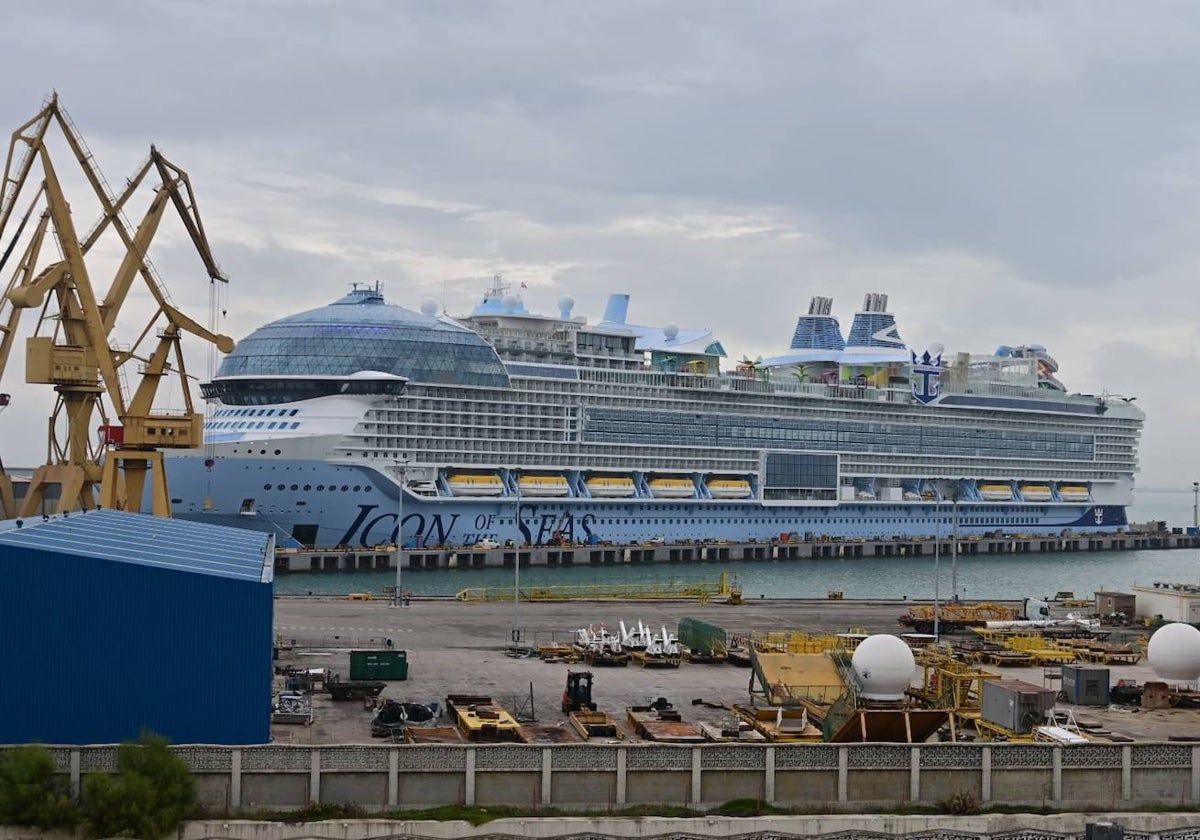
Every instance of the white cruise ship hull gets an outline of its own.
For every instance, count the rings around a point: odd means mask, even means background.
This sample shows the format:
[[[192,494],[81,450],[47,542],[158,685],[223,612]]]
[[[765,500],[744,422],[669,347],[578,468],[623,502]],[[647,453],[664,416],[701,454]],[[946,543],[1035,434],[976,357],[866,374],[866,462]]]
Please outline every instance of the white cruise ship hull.
[[[734,374],[719,372],[720,345],[708,332],[628,326],[618,304],[595,327],[576,317],[530,315],[512,295],[490,296],[462,322],[385,305],[377,292],[358,290],[335,304],[272,322],[242,341],[203,390],[211,403],[204,451],[166,455],[175,516],[274,532],[281,544],[461,546],[487,539],[545,544],[559,534],[574,542],[613,542],[813,538],[922,537],[943,534],[1103,532],[1126,528],[1143,415],[1130,400],[1071,395],[1043,387],[1030,347],[945,368],[939,357],[908,358],[878,297],[870,295],[852,330],[853,350],[810,348],[762,364],[746,359]],[[1022,497],[995,484],[1044,483],[1058,488],[1051,499]],[[828,315],[807,316],[832,336]],[[601,482],[599,476],[627,476],[628,482]],[[537,476],[563,476],[538,487]]]

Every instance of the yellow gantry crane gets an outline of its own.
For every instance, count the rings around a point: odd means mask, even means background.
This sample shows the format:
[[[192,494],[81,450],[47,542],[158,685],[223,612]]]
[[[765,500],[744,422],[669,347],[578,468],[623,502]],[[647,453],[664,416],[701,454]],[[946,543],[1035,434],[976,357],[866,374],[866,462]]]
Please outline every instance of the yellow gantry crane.
[[[187,174],[167,160],[155,147],[117,195],[112,194],[78,132],[54,95],[37,115],[13,132],[0,190],[0,272],[23,240],[24,246],[0,304],[0,382],[4,376],[24,309],[40,310],[35,334],[26,340],[26,383],[53,385],[58,397],[49,421],[48,459],[35,472],[19,511],[7,510],[3,514],[29,516],[41,511],[48,487],[59,486],[58,512],[101,507],[140,511],[149,477],[151,484],[151,509],[155,515],[171,515],[162,449],[199,447],[202,443],[204,417],[194,409],[179,341],[188,332],[227,353],[234,347],[231,339],[207,329],[174,307],[146,255],[169,205],[175,208],[213,284],[228,282],[212,257]],[[100,219],[81,237],[49,151],[47,134],[56,126],[100,206]],[[113,335],[131,291],[140,276],[153,301],[153,311],[130,348],[118,349]],[[108,230],[118,237],[121,259],[106,295],[98,297],[87,259]],[[149,206],[135,230],[123,213],[149,175],[159,179]],[[178,376],[184,408],[165,411],[153,407],[161,383],[168,377]],[[127,372],[136,364],[139,380],[133,394],[126,395]],[[36,184],[24,215],[17,215],[18,201]],[[149,352],[140,349],[154,332],[157,343]],[[27,238],[23,234],[36,213],[38,218]],[[97,439],[90,437],[96,419],[100,420]],[[105,397],[117,422],[110,422]]]

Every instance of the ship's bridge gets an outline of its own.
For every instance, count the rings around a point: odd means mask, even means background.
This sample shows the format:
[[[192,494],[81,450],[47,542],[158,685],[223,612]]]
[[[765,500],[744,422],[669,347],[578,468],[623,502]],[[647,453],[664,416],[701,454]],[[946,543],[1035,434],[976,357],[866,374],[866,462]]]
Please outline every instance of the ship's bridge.
[[[381,292],[373,289],[356,289],[332,304],[276,320],[249,334],[222,362],[213,383],[204,386],[205,397],[219,396],[226,404],[237,404],[242,390],[262,396],[267,379],[276,385],[295,384],[307,377],[327,383],[332,378],[353,378],[365,370],[418,383],[509,388],[509,378],[495,350],[477,334],[430,311],[417,312],[385,303]],[[297,396],[306,389],[285,387],[284,391],[297,390]],[[285,394],[275,393],[273,401],[281,401]],[[300,399],[318,395],[308,391]]]

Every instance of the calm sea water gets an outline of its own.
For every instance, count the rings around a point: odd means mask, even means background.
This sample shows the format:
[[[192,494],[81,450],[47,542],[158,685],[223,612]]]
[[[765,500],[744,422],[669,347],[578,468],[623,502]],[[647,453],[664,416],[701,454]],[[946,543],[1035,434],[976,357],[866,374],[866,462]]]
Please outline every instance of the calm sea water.
[[[1156,581],[1200,582],[1200,549],[1036,555],[960,556],[954,576],[950,556],[942,556],[936,570],[933,558],[884,558],[765,561],[671,565],[540,568],[521,569],[521,586],[623,583],[668,583],[716,580],[723,570],[736,575],[747,597],[824,597],[829,590],[841,590],[847,598],[932,598],[936,585],[942,598],[950,596],[952,577],[956,577],[959,595],[969,598],[1043,598],[1059,590],[1070,590],[1084,597],[1098,590],[1127,591],[1131,585]],[[283,594],[342,594],[361,591],[377,591],[395,583],[395,572],[340,572],[332,573],[298,573],[276,576],[276,592]],[[447,569],[402,573],[402,588],[424,595],[452,595],[467,587],[513,585],[512,569]],[[1129,520],[1133,522],[1164,520],[1177,528],[1192,524],[1193,493],[1140,491]]]

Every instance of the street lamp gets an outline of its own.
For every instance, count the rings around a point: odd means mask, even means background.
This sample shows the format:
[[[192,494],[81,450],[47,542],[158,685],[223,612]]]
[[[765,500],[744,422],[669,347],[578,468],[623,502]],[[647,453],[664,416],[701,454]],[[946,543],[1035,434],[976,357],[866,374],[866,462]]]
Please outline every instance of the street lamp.
[[[396,542],[396,574],[393,606],[399,607],[402,602],[402,596],[401,581],[403,558],[403,500],[405,485],[407,460],[399,457],[397,464],[399,482],[398,489]]]
[[[956,604],[958,601],[957,574],[958,544],[958,527],[959,521],[958,508],[961,485],[961,479],[953,485],[951,497],[953,513],[952,528],[952,599]]]
[[[1193,493],[1194,497],[1193,512],[1193,529],[1200,532],[1200,482],[1193,482]]]
[[[520,609],[520,594],[519,590],[520,572],[521,536],[520,527],[520,509],[521,505],[520,492],[520,481],[519,470],[515,469],[510,472],[514,478],[515,492],[515,504],[514,525],[516,529],[514,565],[514,601],[513,624],[511,635],[513,646],[519,645],[521,640]]]
[[[940,643],[940,518],[941,496],[935,487],[936,498],[935,503],[935,535],[934,556],[935,564],[934,597],[934,630],[935,644]]]

